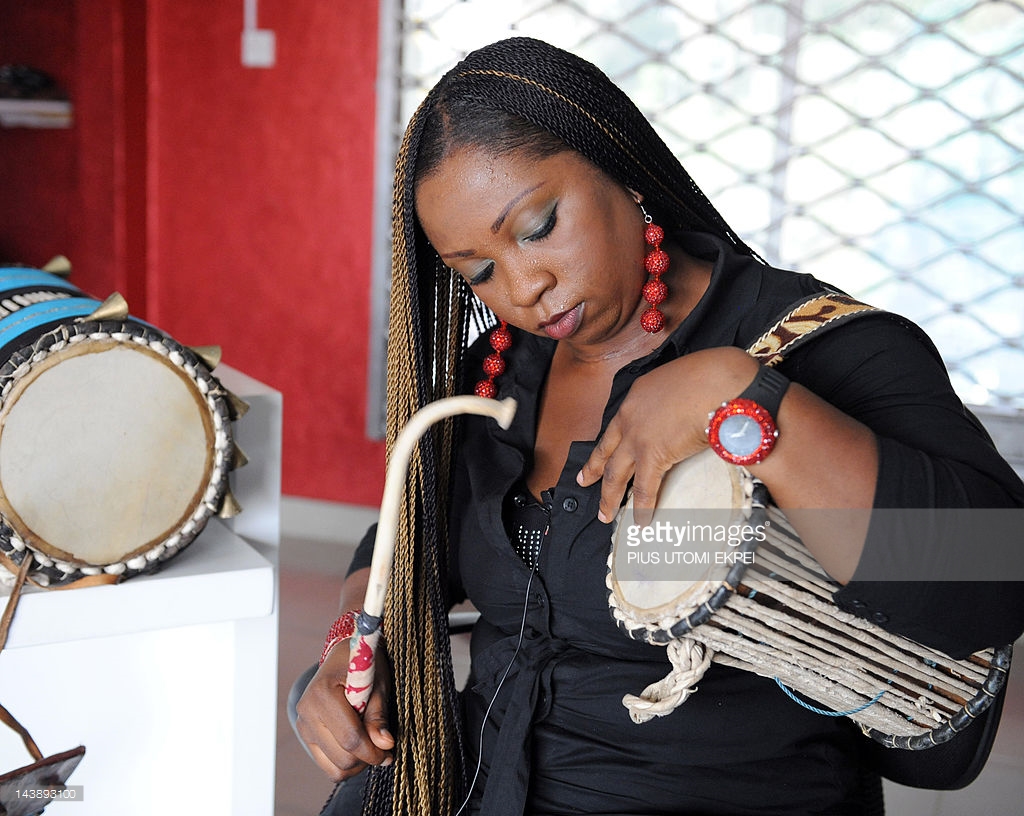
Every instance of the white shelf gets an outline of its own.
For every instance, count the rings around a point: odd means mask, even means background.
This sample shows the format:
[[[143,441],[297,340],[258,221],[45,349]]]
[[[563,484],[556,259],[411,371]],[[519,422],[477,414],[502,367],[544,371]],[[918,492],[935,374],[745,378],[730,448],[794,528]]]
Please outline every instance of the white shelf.
[[[187,626],[266,616],[274,613],[274,566],[248,543],[227,529],[219,519],[213,519],[193,542],[155,574],[137,577],[120,584],[52,592],[28,586],[23,593],[10,631],[7,650]],[[9,589],[0,590],[0,607],[6,600]]]
[[[0,127],[21,127],[43,129],[65,129],[71,127],[73,118],[72,103],[65,101],[51,100],[0,99]]]

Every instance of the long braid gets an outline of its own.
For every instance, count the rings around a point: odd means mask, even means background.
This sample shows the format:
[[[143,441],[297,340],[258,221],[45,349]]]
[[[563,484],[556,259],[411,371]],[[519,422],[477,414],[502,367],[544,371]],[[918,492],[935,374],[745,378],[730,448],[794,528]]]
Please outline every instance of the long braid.
[[[430,169],[431,141],[441,141],[443,150],[462,143],[500,150],[490,141],[459,134],[461,110],[473,109],[485,120],[498,110],[549,134],[586,157],[611,177],[644,195],[644,204],[668,230],[696,230],[717,234],[746,254],[755,255],[730,228],[633,103],[595,67],[566,52],[536,40],[515,37],[475,51],[443,77],[419,107],[407,128],[397,160],[393,209],[393,264],[387,363],[387,450],[414,413],[429,402],[461,392],[463,363],[471,326],[479,330],[494,320],[460,277],[451,273],[426,240],[415,218],[415,182]],[[394,674],[394,764],[372,770],[363,811],[376,816],[451,816],[464,794],[463,736],[447,631],[447,573],[450,561],[447,526],[458,425],[452,419],[433,426],[422,439],[411,460],[396,538],[395,561],[384,612],[384,635]]]
[[[385,639],[394,677],[394,730],[396,741],[393,766],[373,770],[368,784],[364,812],[374,814],[446,814],[464,785],[461,726],[447,631],[447,515],[450,469],[442,464],[452,459],[452,422],[435,424],[422,438],[412,456],[396,535],[395,558],[384,614]],[[456,393],[452,372],[458,346],[465,343],[464,332],[458,330],[464,298],[447,275],[415,275],[419,240],[408,214],[412,208],[410,148],[416,140],[408,135],[399,154],[393,211],[394,243],[387,365],[387,445],[389,454],[400,431],[417,410],[430,402]]]

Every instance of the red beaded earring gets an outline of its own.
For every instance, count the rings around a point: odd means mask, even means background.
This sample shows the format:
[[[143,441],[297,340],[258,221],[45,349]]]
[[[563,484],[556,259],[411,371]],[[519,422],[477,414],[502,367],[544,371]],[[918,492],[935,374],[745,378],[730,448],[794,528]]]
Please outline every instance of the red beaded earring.
[[[653,248],[645,255],[644,263],[645,269],[653,278],[645,283],[643,290],[643,297],[650,307],[643,312],[640,320],[642,328],[649,333],[657,333],[663,329],[665,322],[665,316],[657,307],[667,298],[668,290],[667,285],[661,280],[661,276],[668,268],[670,256],[659,247],[664,239],[664,229],[652,223],[653,219],[640,204],[645,223],[644,236],[646,243]]]
[[[506,365],[501,354],[510,348],[512,342],[512,338],[506,321],[502,320],[499,325],[490,334],[489,340],[494,352],[486,357],[483,363],[484,374],[487,374],[487,379],[479,381],[475,388],[475,394],[480,397],[495,398],[497,389],[494,379],[505,371]]]

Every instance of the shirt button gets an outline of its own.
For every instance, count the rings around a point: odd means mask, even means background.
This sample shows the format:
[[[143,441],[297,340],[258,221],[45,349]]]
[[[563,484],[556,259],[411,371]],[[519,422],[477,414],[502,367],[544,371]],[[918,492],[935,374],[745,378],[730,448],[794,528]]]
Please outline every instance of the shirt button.
[[[849,602],[850,607],[855,610],[864,610],[868,605],[863,601],[858,599],[854,599]]]
[[[563,510],[570,513],[575,512],[578,508],[578,500],[574,497],[571,496],[564,499],[562,505]]]
[[[871,616],[872,621],[878,624],[883,624],[889,621],[889,617],[886,613],[880,612],[874,612]]]

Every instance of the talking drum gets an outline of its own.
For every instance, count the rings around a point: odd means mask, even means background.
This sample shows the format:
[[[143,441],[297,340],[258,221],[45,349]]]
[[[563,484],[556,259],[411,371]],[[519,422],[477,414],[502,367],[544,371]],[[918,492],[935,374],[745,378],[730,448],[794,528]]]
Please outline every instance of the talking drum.
[[[213,514],[229,515],[228,475],[236,456],[230,427],[237,410],[233,398],[211,374],[208,362],[158,329],[128,315],[123,299],[116,294],[101,304],[58,276],[30,268],[0,268],[0,556],[9,569],[21,564],[29,552],[34,560],[31,577],[42,585],[63,585],[92,574],[121,579],[151,570],[189,545]]]
[[[805,548],[782,513],[768,502],[767,488],[744,469],[728,464],[709,450],[676,465],[666,476],[653,520],[646,530],[633,523],[631,498],[617,516],[607,579],[610,609],[620,629],[631,638],[668,646],[674,672],[639,695],[623,698],[636,722],[666,714],[682,702],[712,660],[774,679],[797,702],[823,714],[848,716],[876,741],[891,748],[924,749],[949,740],[987,709],[1005,683],[1012,647],[984,650],[960,661],[882,629],[839,608],[831,598],[840,585],[830,579]]]

